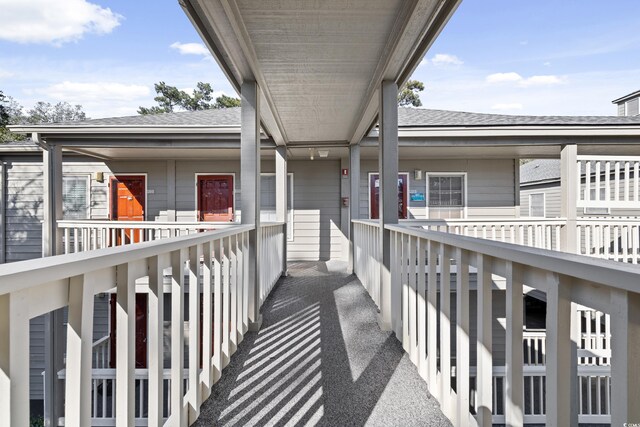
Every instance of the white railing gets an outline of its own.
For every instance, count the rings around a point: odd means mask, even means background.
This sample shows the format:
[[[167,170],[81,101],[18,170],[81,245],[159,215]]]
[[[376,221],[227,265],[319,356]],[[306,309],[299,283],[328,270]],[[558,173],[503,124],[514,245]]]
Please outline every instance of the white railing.
[[[637,264],[640,259],[640,218],[636,217],[608,217],[588,218],[585,217],[577,219],[578,235],[578,247],[581,254],[596,257]]]
[[[261,244],[260,246],[261,256],[260,260],[261,264],[260,273],[261,277],[260,282],[260,307],[283,273],[284,261],[286,255],[284,252],[284,223],[267,223],[261,225],[260,229],[261,237]]]
[[[121,425],[135,425],[135,302],[136,280],[148,277],[148,397],[146,401],[149,424],[159,425],[164,416],[163,358],[164,314],[164,274],[170,272],[171,318],[170,373],[171,385],[167,392],[170,403],[169,417],[174,425],[185,425],[198,417],[201,403],[210,395],[212,388],[247,330],[249,321],[255,321],[257,314],[250,309],[258,304],[253,299],[257,294],[245,273],[249,235],[254,226],[235,226],[230,229],[137,244],[0,265],[0,415],[0,425],[21,427],[29,425],[29,357],[29,319],[68,306],[65,395],[65,425],[92,425],[93,306],[95,294],[116,289],[118,347],[116,352],[115,417]],[[202,297],[202,323],[194,322],[188,329],[188,344],[185,349],[184,314],[187,285],[188,289],[188,319],[200,319]],[[187,387],[182,386],[187,352]]]
[[[379,261],[381,256],[380,245],[380,229],[378,221],[353,221],[354,235],[353,239],[355,256],[354,257],[354,272],[358,277],[378,307],[379,305],[379,298],[380,290],[379,286],[380,280],[380,268]]]
[[[640,208],[640,157],[618,156],[580,155],[577,159],[577,176],[575,181],[578,188],[578,193],[577,207],[612,208]],[[583,186],[581,183],[583,174],[586,178]]]
[[[92,348],[92,367],[96,369],[110,368],[110,350],[111,352],[110,344],[111,336],[107,335],[94,342]]]
[[[116,369],[92,369],[91,378],[91,426],[116,426],[116,400],[114,390],[117,390]],[[149,369],[134,369],[134,426],[148,426],[148,409],[145,403],[149,393]],[[167,419],[171,410],[171,404],[170,395],[164,395],[161,407],[163,422]],[[162,387],[166,390],[171,390],[171,369],[164,369],[162,377]],[[188,370],[184,369],[183,374],[183,389],[188,389]],[[60,380],[66,380],[66,369],[57,373]],[[65,425],[65,419],[61,418],[59,425]]]
[[[481,219],[454,219],[412,220],[400,221],[402,225],[421,227],[426,230],[438,231],[479,238],[511,243],[540,248],[557,250],[561,250],[561,230],[566,224],[566,220],[557,218],[551,219],[537,218],[533,219],[519,218],[515,219],[507,218],[483,218]]]
[[[120,221],[98,220],[60,220],[57,224],[62,231],[63,243],[63,250],[65,254],[105,248],[113,246],[117,246],[195,234],[199,232],[224,229],[238,225],[234,223],[224,222],[172,222],[150,221]]]
[[[611,372],[610,408],[605,408],[613,426],[640,418],[640,407],[635,400],[640,393],[640,365],[633,360],[640,351],[640,322],[636,320],[640,309],[640,267],[577,255],[420,229],[399,225],[386,225],[391,234],[391,302],[380,302],[379,307],[390,307],[391,327],[439,402],[444,413],[457,425],[470,425],[472,416],[479,425],[491,425],[498,408],[494,408],[494,393],[492,325],[496,320],[492,308],[493,275],[502,277],[506,284],[506,333],[504,423],[521,426],[525,421],[526,407],[524,398],[525,372],[523,345],[523,293],[525,285],[546,292],[547,308],[545,365],[528,367],[544,370],[545,384],[544,421],[554,425],[568,425],[578,420],[579,409],[570,396],[585,385],[583,374],[591,381],[595,378],[608,378],[607,369]],[[590,366],[603,372],[585,373],[578,365],[577,342],[581,340],[577,316],[571,316],[578,304],[610,315],[610,347],[606,352],[611,358],[611,366]],[[469,270],[472,266],[476,270],[477,319],[469,319]],[[477,373],[475,401],[470,412],[471,345],[477,348]],[[455,348],[455,388],[450,376]],[[477,329],[476,342],[470,342],[471,324]],[[455,298],[456,316],[451,316],[451,297]],[[455,283],[451,286],[452,264],[455,264]],[[362,245],[360,256],[369,256]]]

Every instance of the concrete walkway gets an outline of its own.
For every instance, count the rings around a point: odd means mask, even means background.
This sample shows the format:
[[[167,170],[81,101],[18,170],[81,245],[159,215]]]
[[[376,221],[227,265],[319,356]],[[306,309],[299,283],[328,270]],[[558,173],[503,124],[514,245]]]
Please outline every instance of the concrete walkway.
[[[280,281],[263,307],[263,326],[260,332],[247,334],[209,399],[204,404],[196,426],[283,426],[287,425],[360,426],[449,426],[436,401],[429,395],[426,385],[394,336],[380,331],[376,322],[376,307],[356,277],[345,273],[343,264],[317,262],[289,264],[289,277]]]

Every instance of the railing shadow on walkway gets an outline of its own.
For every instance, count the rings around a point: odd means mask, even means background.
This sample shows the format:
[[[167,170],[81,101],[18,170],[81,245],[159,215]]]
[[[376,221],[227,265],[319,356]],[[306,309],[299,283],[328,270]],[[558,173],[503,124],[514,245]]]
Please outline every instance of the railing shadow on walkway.
[[[214,386],[212,395],[203,405],[196,426],[249,425],[329,425],[333,426],[386,425],[426,425],[449,425],[415,369],[406,356],[400,344],[392,334],[381,332],[377,326],[375,306],[356,277],[327,267],[326,263],[296,263],[289,266],[290,276],[279,281],[263,308],[264,323],[260,333],[248,333],[220,381]]]

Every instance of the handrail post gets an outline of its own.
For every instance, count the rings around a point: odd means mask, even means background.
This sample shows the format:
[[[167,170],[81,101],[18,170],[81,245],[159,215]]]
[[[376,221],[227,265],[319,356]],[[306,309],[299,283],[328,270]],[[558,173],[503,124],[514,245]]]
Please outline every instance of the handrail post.
[[[524,407],[523,390],[523,334],[522,330],[523,322],[523,286],[520,267],[512,262],[507,260],[506,265],[506,369],[506,386],[505,419],[507,426],[519,426],[523,424]]]
[[[262,322],[260,314],[260,247],[261,243],[260,226],[260,115],[259,103],[260,93],[258,84],[254,81],[245,81],[241,87],[241,204],[242,214],[241,218],[242,224],[254,225],[255,229],[249,232],[249,247],[248,254],[250,291],[249,292],[249,329],[253,331],[259,330]]]
[[[578,253],[580,249],[577,244],[578,233],[577,228],[577,201],[581,184],[580,171],[577,164],[577,144],[571,144],[562,146],[561,153],[561,216],[566,219],[561,235],[561,250],[565,252],[574,253]]]
[[[381,330],[392,330],[391,320],[400,313],[392,313],[391,298],[392,292],[399,292],[399,283],[392,283],[391,274],[391,238],[390,231],[385,228],[385,224],[398,224],[398,190],[397,186],[398,172],[398,116],[397,99],[398,87],[394,81],[384,80],[380,88],[379,141],[378,145],[379,157],[380,196],[379,201],[380,245],[381,249],[380,264],[380,317],[378,321]]]
[[[350,190],[349,195],[350,199],[349,208],[350,217],[349,238],[350,245],[349,252],[349,270],[355,272],[356,253],[355,236],[355,229],[353,221],[359,219],[359,197],[360,175],[360,148],[359,144],[352,144],[349,148],[349,154],[350,168],[349,172]]]
[[[288,202],[289,194],[287,166],[287,157],[286,146],[277,146],[275,155],[276,162],[276,221],[284,223],[283,228],[283,239],[282,275],[287,276],[287,242],[288,238],[287,234],[288,210]]]

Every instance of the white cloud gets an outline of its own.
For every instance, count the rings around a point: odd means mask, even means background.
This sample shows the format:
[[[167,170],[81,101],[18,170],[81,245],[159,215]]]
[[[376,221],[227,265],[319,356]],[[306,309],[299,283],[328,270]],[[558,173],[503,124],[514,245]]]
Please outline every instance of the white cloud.
[[[496,73],[488,75],[485,79],[487,83],[495,83],[516,82],[520,82],[524,78],[517,73],[513,72],[509,72],[507,73]]]
[[[463,61],[456,56],[451,54],[436,54],[430,61],[435,65],[462,65]]]
[[[65,81],[61,83],[54,84],[40,91],[53,99],[74,103],[81,103],[103,101],[132,101],[147,97],[150,93],[149,87],[143,85],[127,84],[107,82],[86,83]]]
[[[0,69],[0,79],[8,78],[14,76],[14,75],[12,72],[5,70],[1,68]]]
[[[520,103],[498,103],[491,106],[492,111],[493,110],[507,111],[522,110],[524,106]]]
[[[537,86],[547,86],[560,84],[564,83],[565,79],[561,77],[553,75],[536,75],[526,78],[515,72],[509,72],[507,73],[496,73],[488,75],[485,79],[486,82],[491,84],[508,83],[515,83],[522,87]]]
[[[61,1],[39,0],[20,1],[10,0],[0,0],[0,10],[2,10],[2,25],[0,25],[0,40],[4,40],[21,43],[48,43],[56,45],[81,39],[86,33],[103,34],[109,33],[119,25],[123,17],[107,8],[91,3],[86,0],[67,0]]]
[[[198,55],[207,57],[210,56],[210,53],[204,45],[200,43],[184,43],[176,42],[172,44],[171,43],[170,48],[178,50],[179,53],[183,55]]]

